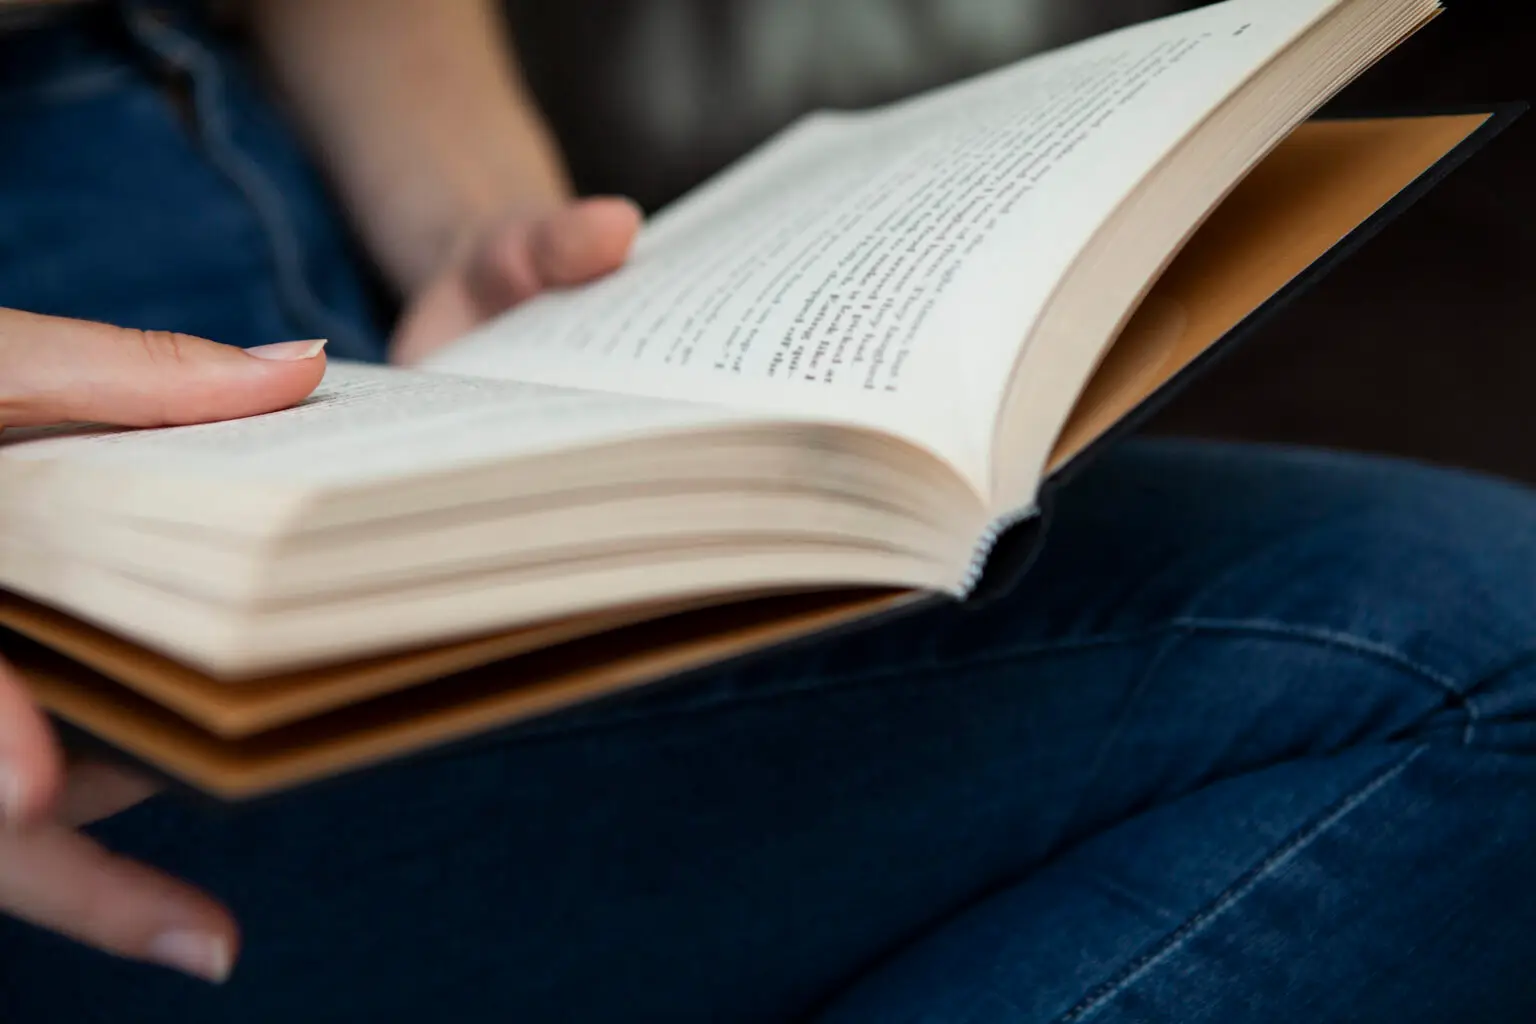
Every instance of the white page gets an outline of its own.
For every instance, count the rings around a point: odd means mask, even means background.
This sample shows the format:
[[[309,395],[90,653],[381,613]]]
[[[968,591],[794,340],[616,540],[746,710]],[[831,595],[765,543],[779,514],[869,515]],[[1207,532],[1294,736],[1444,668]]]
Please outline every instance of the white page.
[[[17,429],[0,434],[0,469],[58,461],[145,472],[182,473],[212,482],[242,480],[333,487],[418,476],[449,469],[645,435],[746,421],[752,414],[698,404],[332,361],[320,386],[304,403],[286,410],[238,420],[147,430],[68,428]]]
[[[431,358],[427,366],[465,373],[727,403],[855,421],[900,433],[938,450],[977,481],[989,479],[990,436],[1009,369],[1057,281],[1094,232],[1146,173],[1247,77],[1339,0],[1233,0],[1088,41],[874,113],[814,116],[661,216],[646,229],[626,269],[586,288],[538,298]]]

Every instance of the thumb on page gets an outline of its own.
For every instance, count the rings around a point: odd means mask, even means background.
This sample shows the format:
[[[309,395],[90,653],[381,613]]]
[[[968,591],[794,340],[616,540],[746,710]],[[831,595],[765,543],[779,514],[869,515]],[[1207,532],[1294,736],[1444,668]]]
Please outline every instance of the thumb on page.
[[[111,325],[0,309],[0,427],[88,421],[128,426],[177,425],[243,417],[292,406],[312,392],[324,375],[323,341],[288,342],[247,351],[187,335],[120,328]]]
[[[494,314],[530,298],[548,288],[570,287],[614,272],[624,264],[640,230],[643,214],[636,203],[620,197],[591,197],[535,218],[510,220],[487,232],[471,251],[467,271],[470,290],[486,316]]]

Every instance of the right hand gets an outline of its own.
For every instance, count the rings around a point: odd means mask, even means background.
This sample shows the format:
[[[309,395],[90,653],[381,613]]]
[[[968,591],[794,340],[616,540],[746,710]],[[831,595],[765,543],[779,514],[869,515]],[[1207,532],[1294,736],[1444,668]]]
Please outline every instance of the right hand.
[[[642,214],[637,205],[623,198],[596,197],[536,211],[513,210],[466,230],[432,279],[409,298],[390,343],[390,359],[395,363],[413,364],[496,315],[553,288],[571,287],[611,273],[625,262],[642,223]]]
[[[101,765],[66,766],[54,735],[16,672],[0,659],[0,911],[120,956],[159,963],[218,983],[228,976],[238,945],[238,930],[230,914],[211,897],[154,869],[115,856],[76,830],[79,826],[132,805],[154,792],[151,784],[127,772]],[[177,425],[248,416],[288,407],[304,399],[321,381],[325,365],[320,343],[290,342],[246,352],[193,337],[122,329],[106,325],[0,309],[0,428],[74,422],[140,426]]]

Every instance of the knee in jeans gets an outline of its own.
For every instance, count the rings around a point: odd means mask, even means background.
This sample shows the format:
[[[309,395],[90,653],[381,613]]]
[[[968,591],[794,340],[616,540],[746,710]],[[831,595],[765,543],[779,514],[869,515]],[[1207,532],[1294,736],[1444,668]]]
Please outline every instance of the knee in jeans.
[[[1246,506],[1237,499],[1235,514],[1251,516],[1250,542],[1237,548],[1193,602],[1198,616],[1255,617],[1347,636],[1390,649],[1446,679],[1462,692],[1499,673],[1509,673],[1536,648],[1536,491],[1487,478],[1378,459],[1300,452],[1258,456],[1276,460]],[[1259,507],[1255,502],[1283,502],[1286,508]]]

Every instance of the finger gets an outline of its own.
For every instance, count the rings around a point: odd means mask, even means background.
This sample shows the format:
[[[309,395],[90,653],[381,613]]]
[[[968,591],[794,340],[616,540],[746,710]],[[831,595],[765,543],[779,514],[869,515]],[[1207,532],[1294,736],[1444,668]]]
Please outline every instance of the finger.
[[[518,222],[491,234],[471,265],[470,286],[481,306],[497,311],[527,300],[547,288],[577,285],[614,271],[625,263],[641,224],[642,215],[637,205],[623,198],[594,198],[577,203],[538,219]]]
[[[215,901],[190,886],[143,865],[111,854],[93,841],[60,825],[46,825],[22,834],[0,837],[0,911],[116,955],[155,963],[215,982],[223,982],[230,972],[238,944],[238,929],[228,912]]]
[[[324,374],[323,341],[287,343],[246,351],[186,335],[128,329],[102,324],[0,309],[0,427],[79,421],[138,426],[185,424],[253,415],[291,406],[312,392]]]
[[[0,659],[0,823],[5,831],[12,832],[49,817],[62,784],[62,758],[49,723],[33,702],[22,680],[12,667]]]
[[[597,198],[578,203],[537,222],[532,230],[531,247],[535,269],[542,283],[548,288],[575,285],[618,269],[626,259],[641,224],[641,212],[635,204],[622,198]]]
[[[114,765],[97,762],[82,762],[68,765],[62,790],[54,808],[54,819],[63,825],[77,827],[99,821],[128,809],[155,794],[161,787],[153,780],[139,773]]]
[[[411,365],[474,328],[485,318],[506,308],[506,304],[483,304],[472,296],[463,280],[444,275],[408,305],[394,331],[390,343],[390,361],[398,364]]]

